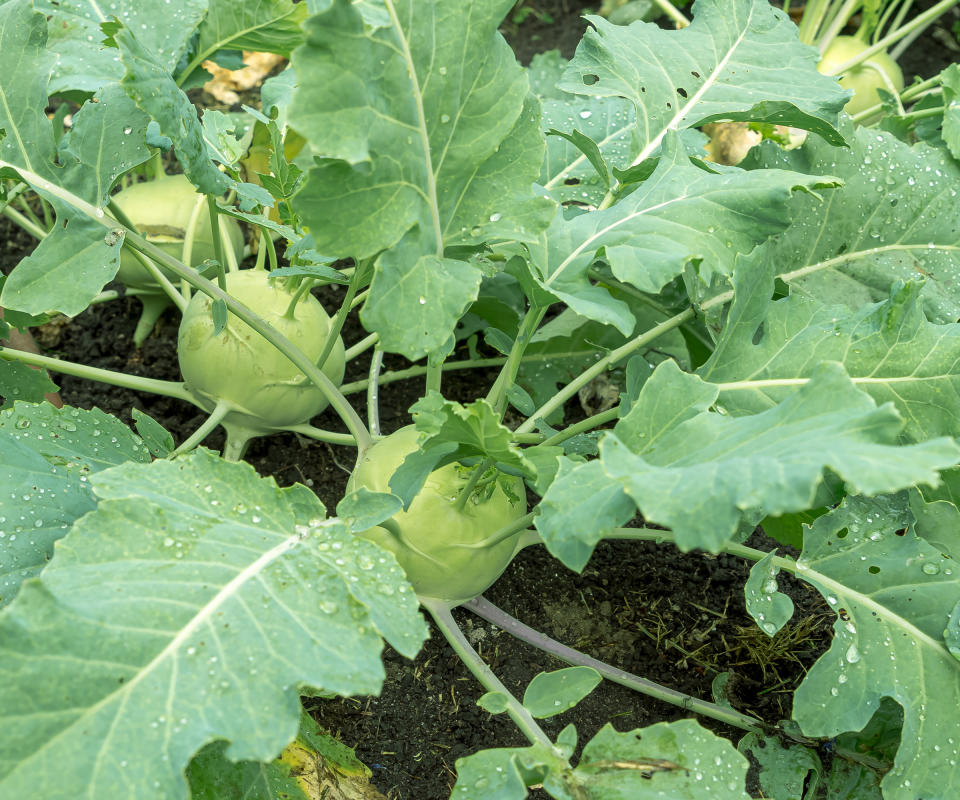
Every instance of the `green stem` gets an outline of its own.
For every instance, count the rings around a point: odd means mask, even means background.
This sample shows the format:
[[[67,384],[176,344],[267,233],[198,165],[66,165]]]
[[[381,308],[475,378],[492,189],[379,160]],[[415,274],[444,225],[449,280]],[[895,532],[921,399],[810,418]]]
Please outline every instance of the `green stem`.
[[[824,53],[846,25],[862,0],[846,0],[845,4],[834,14],[828,26],[818,42],[818,47],[821,53]]]
[[[47,236],[47,232],[40,226],[35,224],[25,216],[7,204],[0,211],[5,216],[15,223],[24,230],[38,240],[42,240]]]
[[[366,270],[358,265],[350,279],[345,296],[329,330],[324,347],[317,361],[318,367],[322,368],[339,338],[347,317],[351,309],[353,299],[357,291],[361,277]]]
[[[531,305],[524,317],[510,351],[507,360],[487,396],[487,400],[493,407],[501,420],[507,408],[507,394],[510,388],[515,382],[523,354],[548,308]]]
[[[427,393],[432,391],[441,392],[441,385],[444,360],[440,359],[435,361],[428,354],[428,364],[426,370],[426,380],[425,389]]]
[[[126,236],[123,244],[131,254],[141,265],[163,291],[168,299],[175,305],[182,314],[188,305],[188,299],[173,284],[151,259],[131,246],[126,245]]]
[[[226,434],[226,439],[223,451],[222,456],[226,461],[237,462],[242,459],[250,442],[257,434],[242,426],[234,425],[230,423],[222,423]]]
[[[145,294],[140,297],[142,308],[133,336],[134,347],[139,348],[152,332],[158,320],[170,303],[169,299],[166,295],[152,294]]]
[[[379,377],[382,366],[384,351],[378,344],[374,350],[370,365],[367,392],[368,426],[372,436],[380,436],[379,399]]]
[[[283,315],[286,319],[295,320],[295,310],[296,306],[306,293],[308,293],[315,283],[313,279],[307,278],[303,278],[299,286],[293,295]],[[323,359],[317,361],[319,367],[323,367]],[[328,336],[328,342],[332,342],[332,337]]]
[[[692,307],[660,323],[639,336],[610,352],[559,391],[515,430],[518,434],[532,431],[539,420],[545,419],[596,377],[637,350],[645,346],[663,334],[696,317]],[[708,301],[710,305],[716,304],[718,297],[726,297],[726,293]]]
[[[379,334],[372,333],[351,347],[346,349],[345,354],[345,361],[349,362],[370,348],[376,345],[379,341]]]
[[[133,390],[148,392],[185,401],[205,410],[206,406],[197,399],[182,383],[152,379],[70,362],[0,346],[0,358],[21,362],[27,364],[46,368],[51,371]]]
[[[475,467],[467,482],[458,495],[454,508],[458,511],[463,511],[466,504],[476,487],[479,481],[494,462],[492,458],[485,458],[480,464]]]
[[[826,74],[835,76],[848,72],[877,53],[886,51],[890,46],[906,36],[917,28],[924,27],[938,18],[947,10],[957,4],[960,0],[943,0],[926,11],[915,17],[896,31],[892,32],[864,50],[856,56],[839,65]]]
[[[203,423],[183,443],[170,453],[170,458],[196,448],[223,420],[233,407],[228,401],[220,400]]]
[[[936,91],[940,89],[940,76],[934,76],[934,77],[920,83],[905,90],[900,96],[901,103],[907,103],[919,98],[931,92],[927,90]],[[853,122],[859,123],[882,112],[883,108],[883,103],[878,103],[852,116]]]
[[[16,202],[28,219],[29,219],[38,227],[49,232],[50,228],[42,223],[40,219],[30,206],[23,195],[18,195],[16,198]]]
[[[813,44],[816,39],[818,31],[825,16],[830,6],[830,0],[808,0],[805,7],[799,24],[798,35],[800,41],[806,44]]]
[[[511,617],[481,596],[461,606],[482,618],[496,625],[512,635],[574,666],[586,666],[595,669],[606,679],[640,693],[743,730],[759,733],[768,733],[767,728],[762,721],[726,707],[703,700],[624,671],[567,646]]]
[[[527,529],[539,514],[539,512],[535,511],[527,514],[512,523],[508,524],[482,540],[468,544],[454,544],[450,546],[466,549],[482,549],[491,548]]]
[[[313,426],[305,423],[299,425],[287,426],[274,429],[278,431],[287,431],[295,433],[317,440],[333,444],[356,447],[357,443],[355,439],[351,434],[328,431]]]
[[[219,221],[219,212],[217,206],[216,198],[212,195],[206,195],[208,214],[209,212],[211,234],[213,239],[214,251],[214,257],[218,263],[217,274],[217,281],[220,289],[225,292],[226,288],[224,250]]]
[[[107,207],[111,215],[126,228],[132,231],[139,233],[137,228],[126,213],[121,209],[112,198],[108,203]]]
[[[943,107],[936,107],[934,108],[923,109],[915,111],[906,112],[898,116],[897,119],[910,120],[914,120],[941,116],[945,113]]]
[[[619,404],[607,410],[591,416],[577,423],[573,424],[545,439],[542,443],[545,446],[557,445],[566,440],[601,425],[614,420],[618,418],[620,410]]]
[[[371,290],[367,289],[358,294],[353,300],[351,304],[351,310],[362,304],[367,298]]]
[[[931,25],[936,22],[936,18],[931,18],[926,24],[915,28],[907,35],[891,50],[889,54],[894,60],[898,60],[909,48],[925,31]]]
[[[420,601],[433,618],[438,628],[467,667],[487,691],[502,694],[507,701],[507,713],[531,743],[545,745],[558,755],[562,756],[530,713],[507,689],[469,643],[456,623],[448,607],[434,601]]]
[[[664,14],[674,21],[678,29],[686,27],[690,25],[690,20],[680,11],[673,4],[670,0],[654,0],[655,5],[657,5]]]
[[[214,299],[222,299],[232,313],[261,335],[298,367],[310,381],[320,389],[334,410],[339,415],[355,438],[360,449],[364,450],[372,444],[372,439],[363,422],[334,384],[306,355],[283,335],[250,309],[200,275],[196,271],[170,256],[162,250],[131,231],[126,231],[126,239],[134,248],[167,267],[176,275]],[[112,227],[112,221],[105,221],[103,209],[99,209],[37,174],[0,160],[0,168],[7,167],[15,170],[23,179],[71,205],[78,210],[107,227]]]
[[[619,291],[636,299],[666,317],[671,316],[672,311],[652,297],[630,285],[610,276],[605,275],[595,268],[591,268],[588,272],[588,276],[599,282],[615,288]],[[682,328],[688,332],[709,349],[713,347],[713,342],[697,326],[683,325]]]

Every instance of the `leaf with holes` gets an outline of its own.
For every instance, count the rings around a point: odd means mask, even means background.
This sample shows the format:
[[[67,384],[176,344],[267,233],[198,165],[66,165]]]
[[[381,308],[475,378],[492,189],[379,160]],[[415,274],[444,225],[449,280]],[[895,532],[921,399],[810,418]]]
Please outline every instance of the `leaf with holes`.
[[[835,146],[845,142],[838,128],[838,115],[849,96],[835,80],[817,73],[818,53],[797,39],[797,29],[788,16],[765,0],[700,0],[694,6],[691,26],[672,32],[648,22],[619,27],[596,15],[586,17],[594,29],[587,31],[559,86],[566,91],[594,97],[625,97],[635,104],[643,143],[633,163],[639,163],[654,154],[667,133],[723,119],[781,124],[813,131]]]
[[[824,305],[800,292],[771,303],[777,260],[748,261],[739,264],[734,279],[736,297],[714,354],[699,374],[718,385],[723,409],[734,415],[753,414],[773,407],[804,385],[823,361],[841,362],[855,385],[879,403],[894,403],[906,423],[902,437],[908,441],[923,441],[938,436],[960,436],[960,378],[955,367],[960,357],[960,324],[931,324],[922,311],[922,283],[895,286],[886,302],[876,304],[866,303],[854,310],[844,306]]]
[[[831,648],[813,665],[795,695],[793,715],[807,735],[828,737],[863,729],[886,696],[903,708],[903,728],[894,766],[881,781],[886,800],[947,800],[960,792],[960,719],[955,712],[960,705],[960,661],[951,654],[944,639],[945,623],[960,595],[960,568],[909,530],[912,518],[903,495],[892,498],[849,497],[836,510],[816,521],[806,532],[798,575],[818,589],[837,616]]]
[[[609,208],[568,219],[559,211],[551,226],[531,248],[534,276],[539,286],[583,316],[617,327],[626,336],[632,332],[636,322],[628,306],[588,280],[585,273],[601,252],[616,278],[646,292],[657,293],[689,264],[697,266],[701,282],[707,284],[731,276],[736,257],[787,226],[787,202],[793,192],[835,185],[829,180],[786,171],[709,173],[691,164],[678,137],[672,135],[664,141],[664,152],[654,173],[633,192]]]
[[[960,318],[960,283],[956,279],[960,265],[960,166],[943,150],[920,144],[910,147],[886,132],[859,128],[851,135],[851,148],[835,148],[810,136],[801,149],[785,151],[766,143],[755,149],[743,165],[751,167],[790,169],[815,174],[825,171],[842,179],[844,186],[824,195],[822,200],[793,196],[787,205],[791,224],[785,234],[758,248],[751,258],[754,263],[776,263],[778,275],[791,286],[791,290],[830,305],[843,304],[852,310],[887,298],[895,283],[923,279],[923,307],[932,322],[953,322]]]

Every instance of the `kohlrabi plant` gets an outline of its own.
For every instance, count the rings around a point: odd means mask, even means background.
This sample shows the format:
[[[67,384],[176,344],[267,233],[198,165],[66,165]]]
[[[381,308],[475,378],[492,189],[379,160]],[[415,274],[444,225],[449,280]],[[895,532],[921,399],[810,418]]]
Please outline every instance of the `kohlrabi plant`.
[[[952,800],[960,789],[960,369],[960,150],[957,66],[900,93],[884,30],[915,31],[949,2],[907,20],[910,3],[864,3],[859,43],[824,70],[822,60],[859,3],[808,3],[800,28],[766,0],[698,0],[686,28],[594,18],[571,61],[549,52],[523,68],[497,30],[514,0],[119,0],[103,5],[7,0],[0,7],[0,212],[39,240],[2,283],[0,336],[116,297],[111,280],[170,299],[182,314],[177,347],[183,381],[158,380],[0,347],[0,714],[0,796],[58,798],[307,797],[302,771],[319,734],[301,714],[300,696],[377,694],[384,680],[383,642],[413,658],[427,636],[424,611],[477,679],[478,703],[513,720],[529,744],[483,749],[457,761],[454,799],[520,800],[535,786],[553,798],[746,798],[749,759],[760,766],[751,787],[766,796]],[[773,638],[794,612],[778,581],[787,572],[821,594],[834,617],[832,643],[794,692],[792,720],[767,719],[624,672],[524,626],[482,596],[526,546],[579,572],[604,538],[741,557],[752,564],[744,601],[762,634]],[[247,440],[279,430],[334,446],[354,470],[335,510],[300,483],[283,489],[241,460]],[[136,433],[106,412],[41,402],[54,385],[38,368],[175,398],[204,411],[207,420],[179,443],[147,414],[135,412]],[[692,718],[621,732],[610,722],[579,747],[575,724],[551,738],[538,720],[571,709],[605,678],[685,708]],[[206,59],[230,63],[239,49],[289,55],[291,68],[263,83],[260,108],[199,114],[183,91],[197,85]],[[468,641],[450,612],[459,605],[571,665],[536,677],[522,698],[512,695]],[[804,144],[789,150],[771,134],[736,168],[707,162],[701,126],[729,121],[806,131]],[[381,431],[379,399],[399,380],[423,386],[405,427]],[[473,368],[490,378],[481,397],[448,397],[444,376]],[[845,113],[859,72],[883,71],[855,125]],[[761,551],[743,543],[758,526],[796,549]],[[702,728],[693,716],[716,719],[744,733],[737,745]],[[346,349],[340,335],[352,314],[366,333]],[[218,425],[228,432],[222,455],[200,446]],[[339,306],[323,308],[313,289],[336,283]],[[163,158],[176,176],[136,182]],[[576,414],[568,400],[602,398]],[[878,726],[895,745],[876,745]]]

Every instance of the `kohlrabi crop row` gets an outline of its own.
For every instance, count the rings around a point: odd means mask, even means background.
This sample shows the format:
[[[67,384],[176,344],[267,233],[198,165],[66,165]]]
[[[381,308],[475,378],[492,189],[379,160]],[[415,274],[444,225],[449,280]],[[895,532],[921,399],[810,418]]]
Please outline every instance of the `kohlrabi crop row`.
[[[476,697],[489,712],[510,715],[529,745],[483,749],[457,761],[457,800],[515,800],[537,787],[556,799],[747,798],[748,755],[757,766],[751,787],[779,800],[955,800],[960,794],[960,104],[960,69],[920,78],[902,74],[895,58],[956,0],[916,13],[909,2],[810,0],[797,24],[766,0],[701,0],[656,21],[620,25],[596,16],[570,62],[548,52],[524,69],[497,30],[515,0],[6,0],[0,3],[0,212],[38,241],[2,283],[0,337],[122,295],[141,298],[140,344],[169,305],[182,316],[177,347],[183,382],[139,377],[0,347],[0,797],[77,800],[308,797],[286,755],[317,740],[299,696],[376,694],[384,681],[383,642],[412,658],[427,637],[426,612],[477,678]],[[625,675],[525,629],[481,596],[525,546],[579,572],[605,537],[731,554],[752,563],[745,605],[764,634],[773,638],[794,613],[777,580],[786,571],[821,593],[835,618],[832,643],[793,695],[793,720],[760,719],[717,698],[694,698]],[[242,460],[248,441],[283,430],[327,443],[354,469],[338,507],[326,509],[307,486],[279,487]],[[176,398],[203,411],[207,420],[179,443],[147,414],[135,412],[136,432],[98,409],[54,408],[46,370]],[[606,677],[691,709],[691,719],[623,732],[609,723],[579,749],[574,724],[552,740],[537,721],[575,706]],[[450,611],[459,604],[566,660],[570,668],[536,676],[522,699],[509,693],[459,630]],[[204,83],[206,60],[232,66],[243,49],[289,56],[290,67],[263,84],[257,109],[198,112],[184,92]],[[709,160],[704,125],[729,122],[761,140],[738,165]],[[381,433],[378,401],[401,378],[424,387],[405,428]],[[477,367],[491,376],[486,393],[463,403],[444,397],[445,373]],[[566,402],[605,378],[613,403],[587,418],[565,419]],[[761,552],[742,543],[759,524],[801,555]],[[699,725],[698,714],[744,730],[739,746]],[[340,283],[341,307],[325,311],[311,289]],[[339,335],[352,314],[369,334],[347,349]],[[344,385],[345,363],[368,364],[367,379]],[[228,433],[222,454],[201,446],[219,425]],[[366,415],[346,398],[366,392]]]

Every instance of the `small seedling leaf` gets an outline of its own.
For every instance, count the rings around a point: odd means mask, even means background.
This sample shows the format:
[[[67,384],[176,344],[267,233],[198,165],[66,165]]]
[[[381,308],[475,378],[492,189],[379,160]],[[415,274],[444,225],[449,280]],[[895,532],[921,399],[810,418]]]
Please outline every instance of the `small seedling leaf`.
[[[532,679],[523,696],[523,704],[535,718],[546,718],[563,713],[574,707],[597,687],[603,679],[596,670],[590,667],[576,666],[553,671],[539,673]]]

